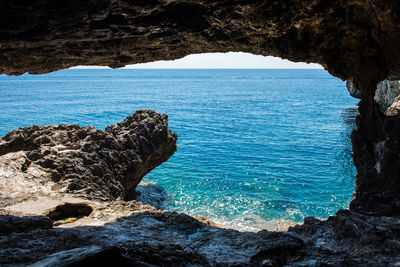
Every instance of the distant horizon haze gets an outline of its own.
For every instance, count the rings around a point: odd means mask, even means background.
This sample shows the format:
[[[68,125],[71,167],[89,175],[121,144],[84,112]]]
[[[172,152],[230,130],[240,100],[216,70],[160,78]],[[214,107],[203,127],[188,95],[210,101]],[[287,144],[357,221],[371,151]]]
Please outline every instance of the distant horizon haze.
[[[166,60],[130,65],[126,66],[120,69],[324,69],[321,65],[312,63],[294,62],[284,59],[278,57],[255,55],[249,53],[237,52],[230,52],[226,53],[213,53],[193,54],[179,59],[167,61]],[[70,69],[99,69],[103,68],[107,69],[110,67],[100,66],[77,66]]]

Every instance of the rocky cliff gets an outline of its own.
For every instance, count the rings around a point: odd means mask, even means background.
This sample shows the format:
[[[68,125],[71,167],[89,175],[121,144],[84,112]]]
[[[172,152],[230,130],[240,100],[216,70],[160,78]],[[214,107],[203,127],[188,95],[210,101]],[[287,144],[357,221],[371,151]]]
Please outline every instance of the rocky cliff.
[[[385,113],[389,107],[391,107],[394,103],[399,101],[395,99],[400,95],[400,81],[398,80],[393,81],[385,80],[378,83],[374,94],[374,98],[375,102],[379,105],[381,113]],[[360,90],[356,88],[352,82],[347,80],[346,82],[346,86],[351,96],[356,98],[361,99],[361,94]]]
[[[398,80],[393,81],[385,80],[377,84],[374,90],[368,92],[367,97],[360,95],[363,93],[351,82],[347,80],[346,85],[351,95],[361,99],[359,106],[360,116],[357,117],[357,129],[352,133],[353,151],[353,157],[357,172],[356,188],[350,208],[356,210],[369,214],[384,215],[399,215],[400,199],[398,196],[400,174],[397,167],[400,162],[398,140],[400,127],[398,118],[400,107],[400,84]]]
[[[98,143],[92,144],[90,139],[106,134],[89,127],[84,128],[68,125],[58,126],[30,127],[10,132],[5,146],[8,152],[0,155],[0,266],[103,266],[107,265],[130,266],[362,266],[372,266],[378,262],[382,266],[399,264],[400,242],[400,219],[396,217],[384,217],[369,216],[350,211],[339,211],[337,215],[323,222],[314,218],[306,218],[304,224],[293,227],[286,232],[263,231],[256,233],[225,229],[204,217],[198,216],[193,217],[175,212],[158,210],[135,200],[121,201],[119,196],[112,198],[111,189],[118,185],[123,188],[125,179],[138,180],[140,176],[122,176],[116,175],[105,180],[102,176],[92,175],[93,164],[79,161],[84,155],[97,159],[96,164],[102,166],[104,174],[114,170],[114,166],[108,164],[109,157],[100,157],[105,150],[119,158],[121,167],[145,168],[157,165],[157,160],[145,166],[136,164],[135,160],[143,156],[139,151],[135,157],[129,158],[113,147],[102,148],[96,152],[86,152],[84,148],[78,149],[77,144],[99,145],[105,140],[100,137]],[[143,135],[149,138],[141,145],[152,143],[149,153],[163,154],[167,158],[175,149],[176,136],[167,130],[166,117],[150,111],[140,111],[129,117],[123,122],[107,129],[115,138],[107,143],[125,144],[128,136],[140,144],[130,149],[139,148]],[[54,169],[42,164],[42,159],[51,157],[54,166],[64,166],[64,162],[74,161],[75,166],[68,165],[66,176],[74,173],[80,177],[68,179],[52,175]],[[29,152],[56,149],[66,144],[67,139],[71,148],[50,153],[46,152],[42,158],[27,163]],[[10,151],[9,145],[12,139],[16,142],[16,136],[20,136],[20,151]],[[78,132],[86,132],[85,139],[75,138]],[[35,142],[47,136],[50,142]],[[149,156],[142,161],[153,161]],[[118,134],[128,129],[128,133]],[[76,183],[80,186],[68,187]],[[94,188],[102,192],[92,192]],[[152,200],[144,199],[153,205]],[[152,130],[150,125],[157,125]]]
[[[68,193],[82,198],[109,201],[126,199],[133,192],[143,176],[169,158],[176,150],[177,135],[168,129],[167,115],[161,115],[153,111],[139,110],[118,124],[107,127],[104,131],[95,129],[91,126],[85,127],[64,124],[60,125],[34,126],[23,128],[9,132],[6,136],[0,138],[0,167],[2,171],[1,190],[2,197],[11,203],[18,202],[18,200],[47,195],[54,195]]]

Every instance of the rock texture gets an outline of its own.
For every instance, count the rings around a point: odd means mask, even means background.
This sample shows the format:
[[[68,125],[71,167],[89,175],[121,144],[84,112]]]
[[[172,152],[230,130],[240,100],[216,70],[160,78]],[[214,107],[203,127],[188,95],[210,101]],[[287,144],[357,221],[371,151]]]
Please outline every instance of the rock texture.
[[[396,99],[400,94],[400,81],[398,80],[393,81],[385,80],[378,83],[375,91],[374,98],[375,101],[379,106],[382,113],[385,113],[388,108],[394,103]],[[361,94],[360,90],[356,88],[352,82],[347,80],[346,83],[346,87],[350,94],[352,96],[356,98],[361,99]]]
[[[126,0],[93,0],[82,3],[71,1],[59,3],[50,0],[26,1],[4,1],[0,2],[0,73],[21,74],[27,71],[31,73],[43,73],[78,65],[105,65],[113,67],[120,67],[129,64],[159,60],[175,59],[194,53],[240,51],[263,55],[274,55],[296,61],[302,61],[320,63],[331,73],[340,78],[360,81],[364,79],[378,81],[387,78],[400,78],[400,17],[400,4],[396,1],[354,0],[350,1],[342,0],[331,1],[319,0],[305,1],[297,0],[281,1],[277,0],[257,1],[238,0],[230,2],[220,0],[206,1],[179,0],[175,1],[163,0],[144,1]]]
[[[398,116],[400,112],[400,95],[396,97],[393,102],[390,106],[385,112],[385,115],[392,117]]]
[[[112,154],[121,152],[116,144],[127,144],[128,137],[137,141],[132,149],[124,147],[123,151],[150,151],[148,155],[156,154],[169,155],[175,151],[176,135],[168,131],[166,117],[151,111],[138,111],[121,123],[107,128],[105,132],[95,130],[91,127],[82,128],[69,125],[29,127],[10,132],[1,142],[2,152],[0,166],[0,190],[3,200],[0,209],[0,266],[90,266],[94,265],[149,266],[373,266],[378,262],[380,266],[396,266],[400,264],[400,217],[373,216],[351,211],[341,211],[324,222],[313,218],[306,218],[303,225],[298,225],[285,232],[241,232],[231,229],[225,229],[204,217],[198,216],[193,217],[169,211],[163,211],[137,201],[119,201],[123,195],[104,201],[106,196],[111,196],[110,191],[114,184],[133,184],[124,182],[127,177],[135,179],[139,176],[117,176],[104,182],[101,176],[92,176],[92,164],[79,163],[82,156],[94,157],[107,173],[114,165],[107,165],[101,156],[105,150]],[[66,162],[77,159],[74,167],[68,167],[65,175],[82,172],[89,176],[89,181],[80,181],[86,177],[79,174],[79,187],[68,187],[76,180],[55,176],[52,168],[42,162],[50,156],[54,165],[61,166]],[[138,198],[149,203],[159,189],[151,189],[151,184],[145,184]],[[149,165],[135,165],[136,160],[125,160],[127,155],[121,154],[119,164],[122,169],[132,165],[136,167]],[[36,160],[27,158],[33,150],[40,156]],[[65,146],[70,148],[54,152],[43,152]],[[170,149],[160,151],[157,140]],[[134,148],[145,147],[150,143],[151,150]],[[105,192],[92,193],[93,187]],[[84,149],[95,146],[95,152]],[[140,138],[148,135],[153,137],[148,139]],[[156,137],[158,133],[165,138]]]
[[[375,92],[374,100],[379,104],[381,112],[383,113],[394,103],[396,99],[400,94],[400,81],[398,80],[393,81],[385,80],[379,83],[378,82],[377,88]]]
[[[377,84],[375,91],[371,90],[364,90],[364,95],[361,96],[362,91],[357,89],[355,85],[348,80],[346,83],[347,88],[352,96],[360,97],[361,101],[359,107],[360,114],[357,118],[357,130],[353,132],[352,136],[353,148],[353,158],[357,171],[356,190],[350,208],[367,214],[384,215],[399,215],[400,201],[399,193],[400,173],[397,166],[400,164],[399,143],[399,136],[400,127],[399,123],[400,99],[400,83],[398,80],[394,81],[385,80]]]
[[[351,81],[347,80],[346,83],[346,87],[352,97],[359,99],[361,99],[361,93],[359,89],[357,89]]]
[[[168,129],[167,115],[161,115],[153,111],[140,110],[118,124],[107,127],[105,131],[95,130],[92,126],[84,127],[77,125],[64,125],[32,126],[12,131],[0,139],[0,156],[3,178],[1,182],[3,199],[8,199],[8,203],[13,203],[12,199],[19,199],[37,194],[39,189],[42,194],[70,193],[83,198],[102,200],[121,200],[129,196],[141,180],[143,176],[169,158],[176,150],[177,135]],[[27,178],[32,187],[27,186]],[[20,172],[17,178],[15,170]],[[17,184],[22,186],[17,190]]]
[[[237,0],[229,3],[221,0],[207,1],[178,0],[174,1],[164,0],[144,1],[126,0],[93,0],[82,3],[70,1],[59,3],[49,0],[31,1],[0,1],[0,73],[17,75],[26,72],[39,74],[78,65],[106,65],[115,68],[128,64],[179,58],[192,53],[238,51],[283,57],[290,60],[320,63],[334,76],[351,81],[360,91],[361,102],[358,129],[353,136],[355,164],[358,170],[355,198],[366,195],[355,202],[360,204],[350,206],[370,213],[369,205],[360,203],[376,201],[366,199],[385,186],[385,195],[400,195],[398,188],[400,178],[396,171],[390,170],[398,161],[398,123],[394,116],[387,118],[382,116],[374,101],[374,92],[379,81],[400,79],[400,5],[399,1],[351,0],[337,0],[333,1],[319,0],[304,1],[298,0],[281,1],[277,0],[255,1]],[[384,205],[394,206],[392,197],[379,197]],[[116,188],[106,198],[119,194],[120,189]],[[396,108],[389,114],[397,114]]]
[[[367,97],[363,97],[359,104],[360,115],[356,118],[357,128],[352,134],[353,158],[357,170],[356,181],[356,188],[350,208],[367,214],[382,215],[392,215],[396,216],[400,215],[400,171],[398,167],[400,163],[400,134],[400,118],[394,111],[392,116],[387,116],[391,113],[382,114],[381,109],[374,99],[374,94],[370,93]]]
[[[174,212],[162,211],[136,201],[120,202],[105,202],[87,201],[79,204],[90,206],[93,210],[90,214],[72,222],[52,227],[47,223],[37,223],[50,221],[45,216],[36,215],[36,223],[31,223],[33,217],[12,217],[13,227],[0,235],[0,266],[25,266],[29,264],[36,266],[92,266],[93,264],[103,266],[109,264],[121,266],[338,266],[382,266],[397,266],[400,262],[398,256],[400,252],[400,218],[368,216],[349,211],[341,211],[335,216],[323,221],[312,218],[306,218],[304,224],[293,227],[287,232],[239,232],[234,230],[220,228],[212,222],[203,217],[192,217]],[[0,229],[7,228],[7,221],[0,220]],[[58,209],[67,204],[59,202],[50,212]],[[31,205],[31,209],[35,210],[35,205]],[[28,223],[31,229],[25,228]]]

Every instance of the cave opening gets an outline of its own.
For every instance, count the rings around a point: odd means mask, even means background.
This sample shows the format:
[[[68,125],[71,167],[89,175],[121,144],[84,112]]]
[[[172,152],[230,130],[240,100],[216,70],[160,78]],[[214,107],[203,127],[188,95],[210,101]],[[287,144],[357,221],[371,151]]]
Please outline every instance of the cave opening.
[[[166,1],[118,1],[100,0],[64,3],[45,0],[40,1],[1,1],[0,46],[0,72],[8,75],[41,74],[80,65],[97,65],[118,68],[126,65],[161,60],[173,60],[193,53],[238,51],[282,57],[296,61],[315,62],[321,64],[330,74],[343,80],[351,80],[360,91],[359,114],[356,120],[357,128],[352,134],[353,159],[357,170],[354,195],[349,210],[341,210],[336,215],[322,221],[309,217],[301,224],[279,233],[264,231],[253,233],[207,227],[191,232],[192,238],[188,238],[186,222],[197,219],[173,212],[145,212],[109,224],[114,227],[86,227],[63,229],[48,229],[48,218],[38,218],[22,214],[0,215],[7,235],[1,237],[0,264],[43,265],[53,261],[57,265],[78,265],[90,262],[100,262],[106,257],[125,263],[125,257],[137,264],[160,265],[242,266],[256,265],[284,266],[399,266],[400,167],[400,99],[396,99],[384,114],[374,98],[377,83],[386,79],[393,80],[400,79],[399,1],[298,1],[192,1],[188,0]],[[158,101],[167,100],[178,108],[183,108],[179,93],[163,100],[151,90],[164,83],[159,74],[142,77],[123,90],[128,71],[110,83],[107,77],[117,75],[97,70],[93,74],[99,82],[83,91],[89,75],[75,75],[77,82],[71,84],[65,79],[67,72],[58,72],[51,78],[35,77],[36,81],[25,75],[18,80],[1,76],[1,83],[6,84],[0,115],[14,125],[6,129],[0,123],[0,132],[35,123],[41,124],[69,122],[74,115],[82,125],[96,122],[100,128],[120,120],[122,113],[131,114],[135,111],[130,105],[152,97]],[[263,125],[248,118],[244,133],[254,133],[254,126]],[[0,163],[2,167],[9,163],[19,167],[23,162],[2,156]],[[115,109],[111,109],[108,101],[92,96],[99,89],[105,98],[116,101]],[[221,91],[214,89],[201,98],[190,95],[191,100],[200,102]],[[248,102],[241,115],[257,110],[257,105]],[[286,97],[282,102],[288,111],[295,102]],[[12,206],[13,199],[0,195],[0,202]],[[171,112],[170,121],[177,121],[174,129],[186,126],[173,118],[177,113]],[[151,79],[153,84],[135,90],[135,84],[142,84]],[[22,175],[36,164],[25,161]],[[304,120],[295,120],[292,130],[303,125]],[[181,78],[176,86],[184,83],[182,77],[177,75],[169,80]],[[201,155],[205,149],[198,149],[193,155]],[[35,82],[40,90],[29,90]],[[120,202],[125,208],[134,202]],[[340,110],[343,118],[353,117]],[[30,185],[19,188],[25,191],[31,190]],[[94,168],[95,175],[101,175],[100,169]],[[18,95],[20,102],[12,98],[12,94]],[[230,149],[238,154],[244,149]],[[338,145],[326,153],[334,153]],[[319,155],[317,148],[310,154]],[[75,109],[67,108],[72,104],[77,105]],[[323,109],[330,110],[332,102]],[[111,118],[103,123],[101,117]],[[173,157],[166,165],[171,163],[178,157]],[[31,110],[32,105],[41,115]],[[348,129],[342,123],[340,130]],[[147,224],[156,221],[156,227]],[[193,148],[201,144],[192,142]],[[320,83],[325,87],[330,81]],[[205,170],[213,171],[212,165]]]
[[[144,201],[155,201],[157,206],[181,211],[193,215],[205,215],[225,226],[253,230],[266,229],[284,229],[288,224],[301,222],[307,216],[326,218],[342,208],[347,208],[353,192],[355,169],[351,160],[351,149],[350,134],[354,127],[354,118],[357,113],[356,100],[350,97],[343,82],[321,69],[250,69],[176,69],[176,65],[169,69],[146,69],[141,65],[133,69],[71,69],[38,76],[2,77],[2,87],[4,91],[11,86],[14,90],[7,93],[3,101],[8,101],[12,108],[3,113],[2,134],[20,126],[68,123],[76,123],[85,126],[93,123],[97,129],[115,123],[140,108],[154,109],[158,112],[169,114],[169,127],[178,133],[178,150],[170,160],[148,174],[139,189],[142,196],[154,193],[154,197]],[[238,66],[243,66],[243,59],[238,61]],[[240,58],[241,54],[232,54]]]

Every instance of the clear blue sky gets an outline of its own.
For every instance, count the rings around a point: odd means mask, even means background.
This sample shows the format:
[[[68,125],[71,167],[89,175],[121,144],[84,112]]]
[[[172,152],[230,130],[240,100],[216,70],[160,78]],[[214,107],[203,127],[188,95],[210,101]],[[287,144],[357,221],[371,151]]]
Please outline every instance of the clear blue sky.
[[[171,61],[158,61],[149,63],[132,65],[128,65],[124,68],[276,68],[299,69],[323,69],[320,65],[316,64],[296,63],[276,57],[270,57],[258,56],[246,53],[238,53],[231,52],[227,53],[211,53],[191,55],[184,57],[184,58]],[[79,66],[74,68],[95,68],[89,66]],[[101,67],[94,67],[97,68]]]

